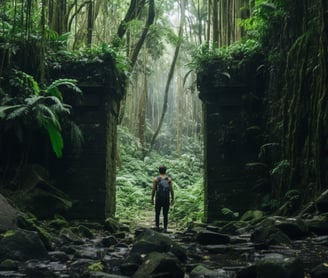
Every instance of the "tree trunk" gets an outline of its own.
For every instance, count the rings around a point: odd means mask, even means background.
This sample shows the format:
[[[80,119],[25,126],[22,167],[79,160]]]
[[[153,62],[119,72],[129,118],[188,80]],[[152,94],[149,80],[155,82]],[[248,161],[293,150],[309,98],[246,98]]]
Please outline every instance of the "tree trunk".
[[[176,63],[180,48],[183,34],[183,30],[185,18],[185,5],[184,0],[182,0],[181,3],[181,14],[179,32],[178,34],[179,40],[175,49],[174,56],[171,65],[167,80],[165,89],[165,93],[163,103],[162,113],[159,122],[159,124],[151,140],[150,145],[149,151],[151,151],[155,142],[156,139],[161,129],[165,115],[167,110],[168,102],[168,95],[170,87],[171,80],[172,80]]]

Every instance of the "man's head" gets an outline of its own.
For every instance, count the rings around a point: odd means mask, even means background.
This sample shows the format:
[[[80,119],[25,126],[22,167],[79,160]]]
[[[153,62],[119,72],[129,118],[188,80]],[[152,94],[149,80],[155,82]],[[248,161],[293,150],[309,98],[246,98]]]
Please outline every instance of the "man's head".
[[[166,169],[168,169],[163,165],[159,167],[159,173],[161,174],[165,174],[166,173]]]

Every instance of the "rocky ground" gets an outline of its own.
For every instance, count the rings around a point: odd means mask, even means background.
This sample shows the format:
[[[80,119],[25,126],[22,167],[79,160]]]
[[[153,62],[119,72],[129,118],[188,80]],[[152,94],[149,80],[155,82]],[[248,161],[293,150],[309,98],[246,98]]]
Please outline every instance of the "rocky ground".
[[[1,197],[0,202],[0,229],[2,233],[0,239],[0,277],[125,277],[178,277],[258,278],[284,277],[289,278],[308,277],[315,278],[328,277],[328,238],[327,219],[325,213],[306,218],[288,218],[279,216],[264,216],[260,211],[250,211],[238,220],[221,222],[214,225],[196,224],[184,230],[176,230],[172,225],[167,233],[152,230],[151,221],[144,221],[136,227],[109,218],[103,223],[93,223],[81,221],[68,222],[60,216],[48,221],[39,221],[31,216],[19,214]]]

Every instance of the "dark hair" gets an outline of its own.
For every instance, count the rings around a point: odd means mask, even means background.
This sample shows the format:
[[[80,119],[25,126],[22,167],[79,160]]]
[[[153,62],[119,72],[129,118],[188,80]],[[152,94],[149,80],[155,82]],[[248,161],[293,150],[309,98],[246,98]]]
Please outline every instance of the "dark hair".
[[[166,173],[166,169],[168,169],[163,165],[159,167],[159,173],[161,174],[165,174]]]

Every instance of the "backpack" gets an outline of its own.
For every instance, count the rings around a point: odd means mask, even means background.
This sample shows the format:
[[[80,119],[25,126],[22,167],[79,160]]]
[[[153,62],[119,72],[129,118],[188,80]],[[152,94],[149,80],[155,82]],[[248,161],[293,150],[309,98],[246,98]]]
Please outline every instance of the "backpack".
[[[164,179],[159,176],[158,177],[158,181],[156,194],[156,198],[158,201],[165,202],[169,202],[169,196],[170,190],[169,181],[168,177],[165,177]]]

